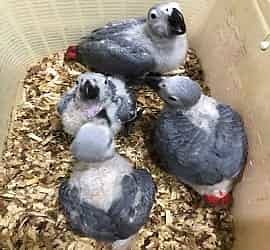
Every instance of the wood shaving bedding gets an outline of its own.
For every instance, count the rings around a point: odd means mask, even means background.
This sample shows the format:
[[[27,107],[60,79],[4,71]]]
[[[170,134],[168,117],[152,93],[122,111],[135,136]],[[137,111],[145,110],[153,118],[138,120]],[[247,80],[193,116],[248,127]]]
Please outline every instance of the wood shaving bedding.
[[[56,111],[56,104],[63,93],[72,86],[74,80],[81,72],[85,72],[86,68],[77,63],[66,64],[63,59],[63,53],[58,53],[41,59],[42,61],[32,66],[23,81],[24,97],[23,103],[16,108],[14,118],[11,125],[0,167],[0,249],[32,250],[47,249],[87,250],[96,249],[95,241],[87,238],[83,238],[73,234],[66,222],[58,203],[57,198],[59,185],[70,173],[72,161],[69,151],[71,138],[62,131],[60,121]],[[143,108],[143,115],[136,123],[129,137],[118,136],[117,141],[117,148],[121,154],[126,156],[138,167],[146,168],[151,171],[158,190],[154,207],[148,223],[140,232],[137,238],[137,249],[200,250],[228,250],[232,248],[233,236],[233,219],[230,211],[225,209],[218,210],[204,206],[197,194],[160,169],[151,158],[150,137],[154,122],[163,105],[159,97],[147,87],[136,87],[139,106]],[[199,81],[205,93],[210,95],[210,91],[204,81],[203,72],[198,58],[193,50],[189,50],[185,66],[172,73],[186,75]]]

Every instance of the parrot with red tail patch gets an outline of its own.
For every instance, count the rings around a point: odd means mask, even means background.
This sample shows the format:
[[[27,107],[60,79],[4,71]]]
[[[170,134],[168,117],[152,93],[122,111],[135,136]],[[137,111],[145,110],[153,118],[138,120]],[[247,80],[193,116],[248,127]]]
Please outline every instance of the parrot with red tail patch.
[[[120,75],[129,80],[146,75],[148,73],[162,73],[174,70],[184,63],[186,57],[188,46],[185,20],[181,9],[178,3],[172,2],[168,3],[158,4],[149,9],[146,18],[136,18],[115,22],[109,23],[103,27],[99,28],[82,38],[78,44],[74,46],[70,46],[65,53],[65,61],[74,60],[92,69],[96,72],[113,75]]]
[[[203,94],[199,84],[187,77],[179,76],[164,78],[157,79],[153,85],[162,99],[166,102],[164,109],[158,119],[156,125],[154,133],[154,146],[156,153],[159,157],[161,163],[161,167],[178,178],[182,182],[188,185],[200,194],[209,205],[225,207],[232,205],[232,190],[236,182],[242,174],[246,161],[248,152],[248,141],[243,121],[239,113],[234,110],[228,105],[220,103],[216,100]]]

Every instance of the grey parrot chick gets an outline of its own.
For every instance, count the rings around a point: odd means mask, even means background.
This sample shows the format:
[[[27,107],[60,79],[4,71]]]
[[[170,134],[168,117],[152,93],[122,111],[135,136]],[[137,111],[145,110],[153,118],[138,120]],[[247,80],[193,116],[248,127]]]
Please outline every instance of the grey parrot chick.
[[[71,151],[76,159],[70,179],[62,183],[59,190],[59,200],[68,221],[74,231],[83,236],[93,238],[100,242],[104,242],[116,250],[122,250],[127,249],[136,234],[143,225],[148,221],[151,209],[153,205],[155,197],[155,186],[150,173],[145,170],[140,170],[134,169],[131,163],[126,159],[115,152],[113,134],[106,124],[92,122],[85,124],[80,128],[73,141],[71,147]]]
[[[172,2],[155,5],[149,10],[146,18],[135,18],[123,21],[110,23],[101,28],[94,30],[87,36],[83,38],[77,46],[70,46],[65,55],[66,60],[75,60],[86,66],[93,68],[98,72],[124,76],[127,78],[140,77],[150,72],[159,73],[167,72],[175,69],[184,63],[187,52],[188,46],[186,31],[186,25],[182,11],[177,3]]]
[[[198,83],[187,77],[175,76],[176,77],[163,78],[158,85],[158,92],[161,97],[167,104],[158,119],[155,130],[154,137],[154,142],[156,153],[160,156],[161,166],[170,173],[178,177],[180,181],[190,186],[196,191],[204,197],[208,204],[219,206],[226,206],[231,204],[232,200],[231,192],[234,184],[242,172],[246,161],[248,150],[248,141],[243,122],[239,114],[228,105],[220,103],[213,98],[204,95]]]
[[[123,125],[135,119],[136,115],[136,99],[132,92],[125,86],[125,82],[117,78],[103,75],[104,74],[88,72],[89,73],[84,73],[79,76],[75,86],[64,95],[58,104],[57,110],[61,117],[63,127],[65,132],[73,136],[75,135],[80,127],[87,122],[97,119],[106,119],[110,128],[114,134],[118,132]]]

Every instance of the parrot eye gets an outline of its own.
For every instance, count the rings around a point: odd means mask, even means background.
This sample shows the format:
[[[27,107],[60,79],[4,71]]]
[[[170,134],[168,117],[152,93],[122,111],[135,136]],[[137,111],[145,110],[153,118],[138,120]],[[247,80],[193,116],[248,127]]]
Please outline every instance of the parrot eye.
[[[75,84],[78,85],[79,83],[78,79],[77,81],[76,79]]]
[[[112,84],[111,80],[107,78],[104,83],[107,85],[110,84]]]
[[[150,15],[151,19],[156,19],[157,17],[158,16],[154,13],[150,13],[152,14]]]
[[[176,100],[177,102],[177,98],[173,96],[170,96],[169,99],[175,102]]]
[[[165,84],[161,84],[161,87],[164,88],[167,86]]]

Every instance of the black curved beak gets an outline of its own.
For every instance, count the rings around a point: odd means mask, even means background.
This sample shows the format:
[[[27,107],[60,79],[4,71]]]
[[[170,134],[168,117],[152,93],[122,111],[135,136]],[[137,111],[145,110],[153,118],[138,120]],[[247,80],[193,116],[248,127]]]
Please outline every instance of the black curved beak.
[[[83,98],[86,99],[96,99],[99,95],[99,88],[97,86],[93,86],[89,80],[86,80],[80,87],[80,91],[82,95]]]
[[[173,10],[171,14],[168,18],[168,21],[170,25],[172,33],[177,35],[181,35],[186,33],[186,27],[184,18],[183,14],[178,10],[179,9],[173,8]]]

